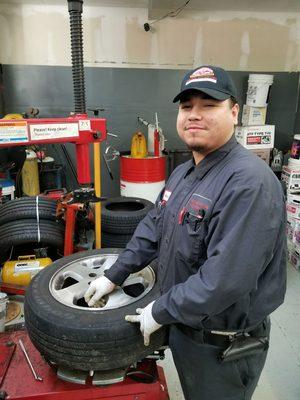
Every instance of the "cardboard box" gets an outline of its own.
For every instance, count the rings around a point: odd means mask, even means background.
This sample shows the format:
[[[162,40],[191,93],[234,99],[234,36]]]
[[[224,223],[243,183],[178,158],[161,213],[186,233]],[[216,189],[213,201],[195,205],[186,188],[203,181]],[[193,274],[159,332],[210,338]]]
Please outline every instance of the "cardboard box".
[[[288,249],[287,253],[287,257],[288,261],[295,269],[299,271],[300,269],[300,255],[299,250],[293,249],[295,250],[289,249]]]
[[[251,150],[251,152],[255,153],[255,154],[269,165],[270,163],[270,154],[272,149],[258,149],[256,150]]]
[[[242,124],[243,126],[264,125],[266,120],[266,117],[267,107],[253,107],[248,105],[244,105],[243,107],[242,118]]]
[[[291,167],[287,166],[283,166],[281,177],[281,180],[285,183],[286,187],[288,193],[293,194],[300,193],[300,169],[292,169]]]
[[[299,246],[296,245],[288,240],[287,243],[287,259],[290,264],[297,270],[300,270],[300,250]]]
[[[238,142],[243,146],[248,149],[271,149],[274,147],[275,127],[274,125],[261,125],[259,126],[236,126],[235,131],[235,135]]]
[[[293,218],[294,220],[295,218],[300,220],[300,195],[296,195],[288,194],[286,203],[287,217],[287,221],[292,222]]]

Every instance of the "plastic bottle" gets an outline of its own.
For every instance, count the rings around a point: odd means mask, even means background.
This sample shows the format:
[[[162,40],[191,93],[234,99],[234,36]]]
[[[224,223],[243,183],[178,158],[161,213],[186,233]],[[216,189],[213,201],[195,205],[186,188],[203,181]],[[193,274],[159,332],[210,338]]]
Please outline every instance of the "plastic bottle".
[[[290,157],[294,159],[299,159],[300,157],[300,134],[295,134],[294,137],[293,143],[291,149],[291,153]]]
[[[137,132],[133,135],[131,143],[131,157],[134,158],[145,158],[147,155],[147,148],[146,139],[142,132]]]

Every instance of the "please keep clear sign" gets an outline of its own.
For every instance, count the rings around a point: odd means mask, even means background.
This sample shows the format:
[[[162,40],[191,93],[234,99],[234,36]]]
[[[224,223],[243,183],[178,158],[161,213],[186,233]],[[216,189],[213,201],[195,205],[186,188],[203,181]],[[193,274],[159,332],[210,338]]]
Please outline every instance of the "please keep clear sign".
[[[78,123],[53,123],[49,124],[34,124],[30,125],[30,134],[31,140],[43,140],[60,138],[73,137],[79,136]]]

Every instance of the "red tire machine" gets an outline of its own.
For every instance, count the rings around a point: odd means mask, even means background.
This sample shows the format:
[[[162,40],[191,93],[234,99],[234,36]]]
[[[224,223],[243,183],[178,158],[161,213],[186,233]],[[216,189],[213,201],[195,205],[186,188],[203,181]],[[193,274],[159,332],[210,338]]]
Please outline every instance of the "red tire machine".
[[[76,375],[77,371],[70,371],[74,378],[71,382],[66,382],[58,378],[54,366],[46,362],[32,344],[24,328],[20,329],[15,328],[0,335],[0,400],[71,400],[75,397],[79,400],[98,400],[102,399],[113,400],[169,400],[168,392],[164,375],[162,368],[156,365],[156,360],[161,359],[163,355],[152,355],[138,363],[134,368],[130,368],[121,382],[103,386],[105,380],[101,381],[99,388],[90,376],[79,386]],[[74,143],[76,148],[77,168],[78,183],[82,186],[72,201],[67,205],[66,220],[66,230],[64,255],[72,254],[73,250],[73,235],[76,212],[81,209],[84,203],[93,200],[100,200],[100,142],[106,139],[106,120],[99,118],[89,118],[86,113],[85,98],[81,17],[83,0],[68,0],[70,19],[73,81],[75,102],[75,115],[65,118],[30,119],[22,120],[6,120],[0,121],[0,147],[57,143]],[[101,211],[99,201],[95,206],[96,248],[101,248]],[[95,190],[91,188],[89,145],[94,143],[94,172]],[[76,202],[79,198],[82,202]]]

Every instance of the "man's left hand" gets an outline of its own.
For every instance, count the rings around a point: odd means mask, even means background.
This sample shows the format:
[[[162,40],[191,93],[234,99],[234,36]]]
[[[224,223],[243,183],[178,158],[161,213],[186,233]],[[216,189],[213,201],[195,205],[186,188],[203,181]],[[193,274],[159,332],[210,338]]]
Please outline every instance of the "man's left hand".
[[[140,329],[144,338],[144,346],[148,346],[150,342],[150,335],[157,330],[163,326],[159,324],[155,321],[155,320],[152,315],[152,309],[154,302],[155,301],[153,301],[144,308],[143,309],[139,308],[135,312],[139,315],[126,315],[125,318],[126,321],[136,323],[136,322],[140,323]]]

